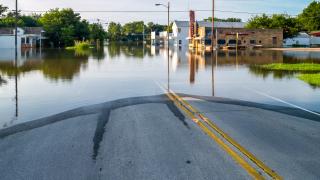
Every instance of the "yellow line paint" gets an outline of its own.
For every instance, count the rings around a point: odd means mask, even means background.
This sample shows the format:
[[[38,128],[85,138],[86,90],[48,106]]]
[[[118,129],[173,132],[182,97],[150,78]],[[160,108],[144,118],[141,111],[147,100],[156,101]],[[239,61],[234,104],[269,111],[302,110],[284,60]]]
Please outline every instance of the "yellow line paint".
[[[227,145],[218,137],[212,132],[200,121],[187,109],[179,102],[176,101],[176,98],[169,93],[166,95],[181,109],[201,128],[208,136],[212,139],[226,152],[244,169],[248,172],[248,174],[252,176],[255,179],[264,179],[264,178],[257,170],[250,166],[251,165],[247,162],[231,148]]]
[[[280,180],[283,178],[280,176],[270,168],[257,158],[251,153],[234,140],[227,134],[223,131],[208,118],[201,113],[197,110],[190,104],[186,101],[180,97],[175,93],[171,91],[168,94],[173,97],[173,101],[175,99],[185,106],[187,106],[183,108],[188,109],[188,111],[191,111],[190,114],[194,114],[198,115],[200,119],[201,119],[210,127],[216,132],[219,134],[227,141],[235,147],[243,154],[248,158],[266,173],[274,179],[278,179]]]

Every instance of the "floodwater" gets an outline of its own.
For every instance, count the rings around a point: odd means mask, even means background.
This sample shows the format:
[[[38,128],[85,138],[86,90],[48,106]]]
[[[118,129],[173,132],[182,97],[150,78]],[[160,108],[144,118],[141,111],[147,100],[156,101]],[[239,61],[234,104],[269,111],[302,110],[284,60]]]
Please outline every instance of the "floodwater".
[[[169,54],[170,59],[168,64],[167,56],[168,52],[165,49],[139,45],[121,45],[111,44],[99,50],[92,50],[80,52],[68,51],[59,49],[25,50],[18,52],[18,60],[15,61],[13,50],[0,49],[0,129],[20,123],[33,120],[83,106],[95,104],[122,98],[163,94],[163,88],[170,87],[174,92],[198,95],[222,97],[283,106],[296,107],[320,113],[320,88],[312,86],[296,78],[297,74],[284,72],[270,72],[259,69],[255,65],[274,63],[298,63],[307,62],[320,63],[320,52],[264,51],[260,50],[252,51],[224,51],[216,52],[212,55],[201,52],[191,52],[185,49],[170,49]]]

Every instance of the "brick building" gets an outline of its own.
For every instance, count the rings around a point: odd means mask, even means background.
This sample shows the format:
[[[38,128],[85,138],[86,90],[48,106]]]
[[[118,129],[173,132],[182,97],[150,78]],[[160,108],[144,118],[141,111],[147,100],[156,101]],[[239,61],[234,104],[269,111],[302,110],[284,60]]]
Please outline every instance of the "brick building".
[[[237,49],[254,48],[261,48],[259,47],[273,48],[282,47],[283,43],[283,29],[258,29],[236,28],[220,28],[218,27],[215,31],[213,44],[220,48],[232,49],[239,48]],[[211,29],[213,28],[206,26],[199,26],[196,34],[190,40],[190,47],[198,49],[205,49],[207,50],[211,48]]]

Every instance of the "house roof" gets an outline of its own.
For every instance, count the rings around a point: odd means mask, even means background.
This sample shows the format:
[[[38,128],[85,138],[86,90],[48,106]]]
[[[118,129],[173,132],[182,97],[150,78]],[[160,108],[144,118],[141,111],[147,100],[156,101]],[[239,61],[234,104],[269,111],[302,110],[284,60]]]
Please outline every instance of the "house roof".
[[[320,35],[320,31],[312,31],[310,34],[310,35],[319,37]]]
[[[9,34],[13,34],[13,30],[15,29],[11,28],[0,28],[0,35],[4,35],[7,34],[5,35]]]
[[[220,28],[244,28],[246,24],[247,23],[242,22],[214,22],[214,26]],[[174,23],[175,23],[177,27],[189,27],[189,21],[174,21]],[[200,28],[201,27],[212,27],[212,23],[211,22],[203,21],[197,21],[197,22]]]
[[[43,28],[41,27],[22,27],[24,28],[20,28],[24,30],[24,34],[37,34],[41,35],[40,34],[43,30]],[[0,35],[4,35],[13,34],[14,32],[14,28],[0,28]]]
[[[299,32],[297,36],[294,37],[297,38],[310,38],[310,35],[304,32],[300,32],[300,34]]]
[[[24,27],[23,29],[25,30],[25,34],[41,34],[41,33],[43,30],[43,28],[41,27]]]

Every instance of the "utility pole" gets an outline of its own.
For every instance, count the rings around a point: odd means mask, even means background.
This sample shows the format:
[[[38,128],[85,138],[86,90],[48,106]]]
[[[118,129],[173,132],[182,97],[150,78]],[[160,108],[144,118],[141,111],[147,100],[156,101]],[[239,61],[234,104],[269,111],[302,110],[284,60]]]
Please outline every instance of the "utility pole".
[[[170,41],[168,40],[170,40],[169,36],[170,28],[170,3],[169,1],[167,6],[168,10],[168,15],[167,19],[168,17],[167,22],[168,20],[167,25],[167,44],[168,42],[167,47],[167,53],[168,69],[168,92],[170,92],[170,57],[169,52],[170,48],[169,50],[170,43],[169,45]]]
[[[17,30],[18,30],[17,26],[18,20],[18,0],[16,0],[15,9],[15,56],[17,56]]]
[[[17,58],[18,54],[17,49],[18,48],[17,41],[17,36],[18,30],[17,26],[18,20],[18,0],[14,1],[16,2],[15,7],[15,104],[16,108],[15,117],[18,117],[18,77],[17,79],[18,73],[18,56]]]
[[[212,74],[212,96],[215,96],[215,83],[214,79],[215,81],[214,72],[214,64],[213,66],[214,52],[213,54],[214,50],[214,12],[215,4],[214,0],[212,0],[212,23],[211,38],[211,45],[212,51],[211,58]],[[216,57],[217,59],[217,55],[216,53]],[[217,36],[216,37],[217,39]]]
[[[170,89],[170,83],[169,85],[170,81],[170,60],[169,49],[170,51],[169,47],[169,43],[170,37],[169,39],[170,23],[170,3],[169,1],[167,5],[158,3],[154,5],[158,6],[162,6],[167,8],[167,58],[168,68],[167,66],[168,72],[167,71],[168,77],[168,93]]]
[[[211,39],[211,43],[212,53],[214,50],[214,12],[215,4],[214,0],[212,0],[212,24]]]
[[[143,43],[144,45],[145,37],[145,31],[144,22],[143,24]]]

